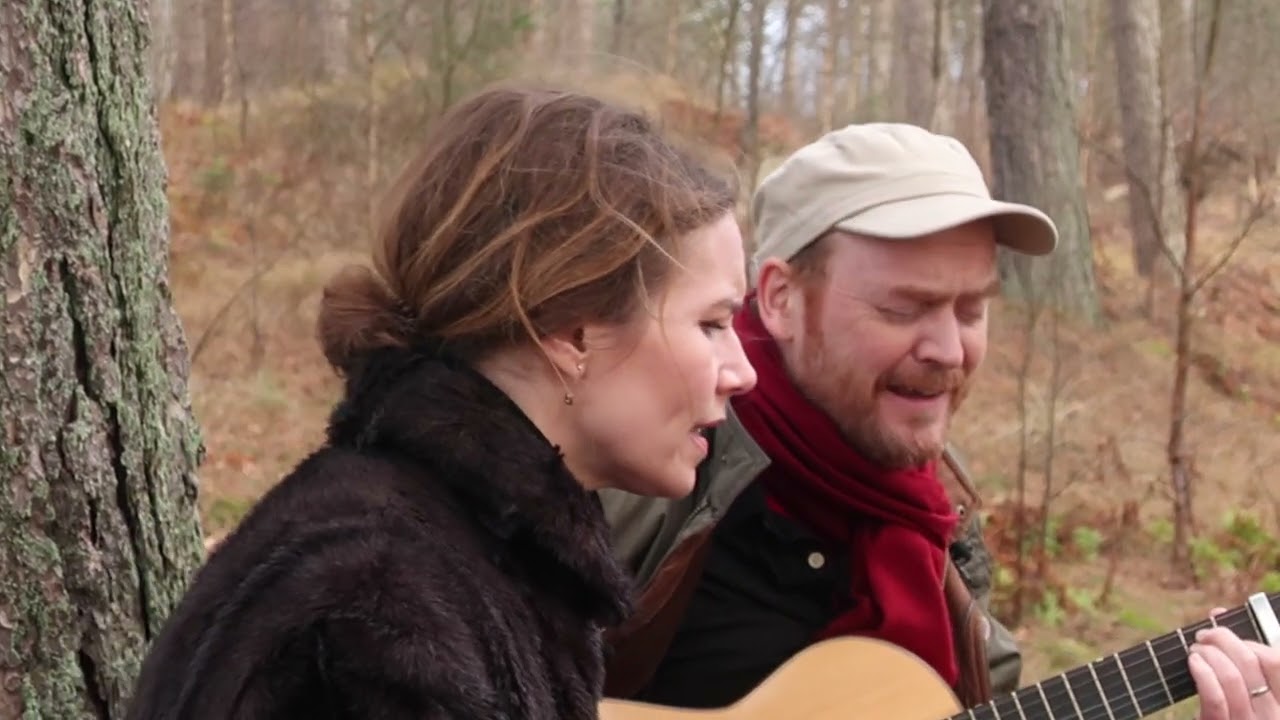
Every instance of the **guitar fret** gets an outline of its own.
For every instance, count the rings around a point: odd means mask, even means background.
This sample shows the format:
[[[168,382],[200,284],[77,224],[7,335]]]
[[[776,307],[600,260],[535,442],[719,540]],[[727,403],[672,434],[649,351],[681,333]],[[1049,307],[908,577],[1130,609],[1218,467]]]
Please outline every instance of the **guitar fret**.
[[[1166,677],[1153,647],[1152,643],[1148,641],[1145,646],[1151,658],[1152,664],[1158,674],[1160,683],[1168,700],[1170,706],[1176,703],[1167,681]]]
[[[1038,682],[1034,686],[1038,693],[1041,702],[1050,720],[1057,720],[1052,706],[1049,702],[1043,687],[1042,683]]]
[[[1087,666],[1094,683],[1097,686],[1102,703],[1106,710],[1107,716],[1110,720],[1116,720],[1116,716],[1112,710],[1111,705],[1107,697],[1107,693],[1100,681],[1096,672],[1095,663],[1091,662]]]
[[[1098,711],[1104,711],[1102,717],[1110,717],[1110,711],[1105,706],[1101,688],[1092,678],[1092,664],[1077,669],[1069,674],[1070,682],[1069,686],[1072,691],[1073,699],[1079,710],[1080,718],[1087,718],[1099,717]]]
[[[1132,701],[1135,709],[1135,718],[1144,717],[1167,706],[1159,689],[1165,685],[1158,662],[1153,664],[1154,655],[1148,654],[1146,644],[1122,652],[1117,655],[1117,663],[1129,697]]]
[[[1025,719],[1025,715],[1022,711],[1018,698],[1018,693],[1014,693],[995,698],[990,704],[995,718],[1008,718],[1011,720],[1016,717]]]
[[[1135,711],[1134,717],[1137,718],[1143,716],[1141,705],[1135,693],[1127,672],[1124,666],[1120,653],[1112,656],[1119,670],[1121,678],[1129,697],[1133,704]]]
[[[989,703],[969,709],[968,714],[971,720],[989,720],[995,717],[992,705]]]
[[[1249,605],[1241,607],[1171,631],[1115,654],[1099,658],[1055,677],[1046,679],[953,716],[950,720],[1027,720],[1031,718],[1086,720],[1133,720],[1145,718],[1195,695],[1196,690],[1186,662],[1195,634],[1210,627],[1227,627],[1245,640],[1258,640],[1263,634]],[[1280,612],[1280,595],[1272,594],[1265,600]],[[1053,685],[1054,681],[1061,682],[1065,694]]]
[[[1063,683],[1067,690],[1068,696],[1072,704],[1076,716],[1083,719],[1085,716],[1078,702],[1075,694],[1069,681],[1068,675],[1061,676]]]

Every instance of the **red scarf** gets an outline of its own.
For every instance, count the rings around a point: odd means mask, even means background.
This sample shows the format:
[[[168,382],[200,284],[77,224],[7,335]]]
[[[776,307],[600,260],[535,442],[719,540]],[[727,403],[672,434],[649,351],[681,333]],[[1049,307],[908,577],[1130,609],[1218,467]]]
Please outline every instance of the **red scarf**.
[[[797,390],[786,373],[777,347],[749,301],[733,322],[759,378],[755,390],[734,399],[734,410],[751,436],[772,461],[760,478],[772,509],[803,524],[822,539],[850,552],[853,605],[820,632],[819,639],[852,634],[879,638],[909,650],[930,664],[952,686],[958,675],[951,625],[943,588],[946,548],[957,519],[932,463],[917,469],[889,471],[871,464],[845,442],[836,424]]]

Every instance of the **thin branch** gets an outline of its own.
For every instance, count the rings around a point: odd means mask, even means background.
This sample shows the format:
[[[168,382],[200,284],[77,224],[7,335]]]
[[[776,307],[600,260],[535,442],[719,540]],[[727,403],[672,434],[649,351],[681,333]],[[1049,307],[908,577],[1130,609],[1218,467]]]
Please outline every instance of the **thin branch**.
[[[1190,294],[1194,296],[1215,275],[1229,262],[1242,243],[1248,236],[1258,221],[1267,214],[1267,205],[1261,198],[1253,204],[1249,215],[1235,237],[1232,240],[1228,247],[1200,278],[1193,283],[1189,290]]]
[[[1184,264],[1179,260],[1166,240],[1166,232],[1163,226],[1163,214],[1153,198],[1150,186],[1127,162],[1108,149],[1104,144],[1091,137],[1082,137],[1083,144],[1120,168],[1125,172],[1127,183],[1131,192],[1136,188],[1151,217],[1151,224],[1159,242],[1159,249],[1175,270],[1181,275],[1185,270]],[[1165,156],[1162,151],[1159,156]]]
[[[268,263],[259,267],[236,288],[215,314],[192,349],[190,356],[190,361],[193,366],[205,347],[225,320],[231,310],[238,302],[247,290],[255,285],[257,281],[271,271],[298,246],[303,234],[300,225],[295,235],[284,248]]]

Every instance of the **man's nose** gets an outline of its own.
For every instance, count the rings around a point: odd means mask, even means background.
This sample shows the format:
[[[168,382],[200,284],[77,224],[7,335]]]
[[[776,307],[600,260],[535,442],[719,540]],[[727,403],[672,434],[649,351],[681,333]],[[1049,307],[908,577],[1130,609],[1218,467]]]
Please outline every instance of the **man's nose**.
[[[920,361],[933,363],[945,367],[961,367],[964,362],[964,351],[961,335],[960,323],[953,313],[944,313],[940,312],[930,316],[926,321],[922,338],[917,347],[917,356]]]

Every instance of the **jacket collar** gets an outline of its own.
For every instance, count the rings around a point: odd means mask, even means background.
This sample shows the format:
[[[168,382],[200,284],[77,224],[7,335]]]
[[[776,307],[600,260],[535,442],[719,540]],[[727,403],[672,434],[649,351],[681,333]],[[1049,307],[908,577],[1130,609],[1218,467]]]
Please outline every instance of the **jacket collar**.
[[[711,449],[707,460],[699,473],[697,493],[700,501],[709,505],[714,517],[722,517],[732,503],[770,464],[770,459],[748,433],[729,403],[726,420],[714,430],[711,439]]]
[[[610,550],[605,519],[597,495],[584,489],[568,471],[559,448],[551,444],[512,400],[483,376],[460,361],[403,350],[385,350],[348,378],[346,396],[332,414],[328,433],[330,443],[365,450],[377,448],[405,454],[420,462],[463,500],[489,532],[507,543],[533,546],[569,571],[587,593],[580,596],[589,615],[603,624],[617,623],[629,610],[629,583]]]

